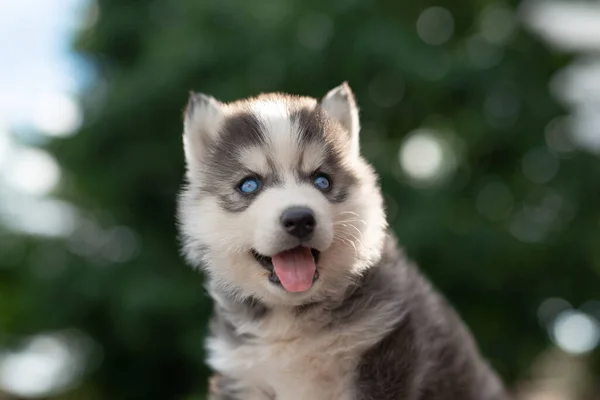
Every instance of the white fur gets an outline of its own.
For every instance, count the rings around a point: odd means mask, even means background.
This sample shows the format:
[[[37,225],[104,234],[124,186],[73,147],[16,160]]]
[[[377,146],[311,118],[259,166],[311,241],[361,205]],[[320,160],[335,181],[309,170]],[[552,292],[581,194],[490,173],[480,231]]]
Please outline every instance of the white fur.
[[[271,150],[269,154],[273,159],[278,167],[287,172],[291,172],[290,167],[298,157],[298,143],[297,139],[298,133],[297,128],[291,123],[288,110],[283,99],[268,99],[270,100],[258,101],[252,104],[251,109],[261,121],[266,130]],[[288,178],[292,178],[288,173]]]
[[[310,173],[315,170],[315,166],[321,165],[325,159],[325,155],[322,148],[320,148],[317,144],[311,143],[304,150],[304,156],[302,160],[301,168],[304,173]]]
[[[292,400],[351,400],[353,391],[352,381],[355,375],[358,360],[364,350],[375,344],[379,340],[403,317],[393,302],[375,310],[358,325],[344,329],[323,329],[318,320],[311,321],[309,317],[304,318],[292,317],[293,313],[288,309],[284,308],[275,309],[270,315],[258,322],[254,321],[237,325],[237,334],[250,334],[255,338],[239,346],[232,346],[225,339],[217,337],[209,339],[207,346],[210,355],[208,361],[210,366],[241,382],[244,399],[265,400],[277,399]],[[219,293],[211,292],[221,306],[227,307],[227,299],[220,299]]]
[[[263,327],[272,336],[258,339],[250,345],[243,345],[239,347],[231,347],[224,341],[216,338],[208,343],[210,354],[209,365],[216,370],[224,372],[247,385],[242,389],[262,388],[264,392],[271,393],[275,399],[297,400],[316,399],[331,399],[350,400],[350,384],[359,354],[352,337],[346,337],[333,333],[317,338],[310,335],[306,337],[287,337],[277,338],[272,334],[284,331],[289,331],[298,328],[284,320],[285,316],[270,318],[270,326]],[[256,399],[266,400],[270,397],[256,397]],[[283,321],[277,321],[278,317]]]
[[[241,162],[249,169],[259,174],[264,175],[268,174],[270,171],[270,169],[267,158],[265,156],[264,149],[257,146],[244,149],[241,155]]]

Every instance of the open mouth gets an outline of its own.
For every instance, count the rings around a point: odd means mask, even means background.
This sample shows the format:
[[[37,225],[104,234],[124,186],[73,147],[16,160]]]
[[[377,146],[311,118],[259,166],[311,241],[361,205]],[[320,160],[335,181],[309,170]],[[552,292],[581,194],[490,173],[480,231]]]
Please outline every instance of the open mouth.
[[[274,284],[279,285],[290,292],[304,292],[311,288],[313,283],[320,277],[316,267],[320,254],[318,250],[301,246],[299,246],[276,254],[271,257],[265,256],[260,254],[252,249],[252,253],[261,266],[270,272],[269,281]]]

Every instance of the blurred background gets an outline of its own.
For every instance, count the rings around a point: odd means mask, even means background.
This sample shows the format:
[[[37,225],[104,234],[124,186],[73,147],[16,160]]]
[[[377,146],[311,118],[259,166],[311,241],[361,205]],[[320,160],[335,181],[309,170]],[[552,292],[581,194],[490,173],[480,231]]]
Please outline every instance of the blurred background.
[[[174,220],[175,199],[183,174],[181,114],[191,89],[208,93],[224,101],[276,90],[319,97],[346,79],[356,93],[362,111],[362,151],[380,173],[392,225],[408,253],[457,308],[474,333],[483,353],[522,400],[600,400],[600,31],[600,1],[430,0],[409,1],[309,0],[0,0],[0,399],[96,400],[117,399],[202,400],[208,384],[202,345],[210,308],[200,275],[186,266],[180,256]]]

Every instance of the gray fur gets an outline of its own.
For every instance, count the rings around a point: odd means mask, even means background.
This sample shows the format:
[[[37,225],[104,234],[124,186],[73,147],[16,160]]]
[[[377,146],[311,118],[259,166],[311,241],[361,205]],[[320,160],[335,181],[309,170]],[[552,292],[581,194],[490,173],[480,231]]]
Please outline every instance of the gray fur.
[[[388,291],[400,294],[403,298],[405,316],[384,339],[364,353],[359,364],[357,384],[361,400],[424,399],[432,400],[459,399],[481,399],[498,400],[507,398],[497,377],[479,355],[473,340],[461,321],[444,299],[440,297],[414,266],[398,253],[395,240],[389,236],[384,252],[385,257],[376,268],[369,272],[380,275],[378,289],[367,292],[378,292],[380,297]],[[402,287],[388,287],[391,280],[384,277],[389,274],[403,274]]]
[[[208,194],[217,196],[223,209],[232,212],[240,212],[245,210],[256,196],[245,196],[236,191],[235,188],[241,178],[245,178],[244,174],[252,175],[239,160],[240,151],[250,146],[265,146],[265,139],[260,121],[254,116],[248,112],[240,111],[226,120],[219,134],[217,142],[211,147],[211,151],[206,163],[209,167],[206,172],[207,179],[201,189]],[[279,183],[277,176],[274,172],[269,177],[264,177],[269,185]]]

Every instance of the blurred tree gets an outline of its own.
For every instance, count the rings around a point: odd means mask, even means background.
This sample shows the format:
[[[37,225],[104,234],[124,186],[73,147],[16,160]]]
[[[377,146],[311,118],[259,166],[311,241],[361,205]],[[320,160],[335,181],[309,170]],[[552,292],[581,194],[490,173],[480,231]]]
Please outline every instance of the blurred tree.
[[[81,393],[67,398],[134,399],[202,399],[207,386],[203,344],[210,304],[204,293],[201,276],[184,265],[179,253],[174,217],[176,193],[182,180],[181,115],[189,90],[205,91],[224,101],[273,90],[318,96],[347,79],[357,95],[361,107],[363,151],[380,173],[392,224],[411,257],[456,306],[473,331],[485,355],[510,383],[524,374],[533,358],[550,343],[535,314],[541,302],[551,296],[563,297],[576,306],[599,295],[600,249],[597,245],[600,216],[600,159],[584,152],[556,147],[556,140],[566,140],[558,118],[564,113],[553,101],[547,87],[552,74],[568,60],[552,54],[518,27],[514,12],[515,3],[461,0],[406,2],[339,0],[266,0],[178,1],[100,0],[91,7],[100,15],[94,26],[78,33],[75,49],[93,65],[97,77],[80,99],[85,108],[85,124],[77,136],[49,145],[65,172],[59,194],[81,209],[75,233],[65,242],[39,241],[0,232],[4,249],[9,247],[15,256],[0,259],[2,306],[0,329],[19,335],[72,327],[87,333],[98,344],[91,369]]]

